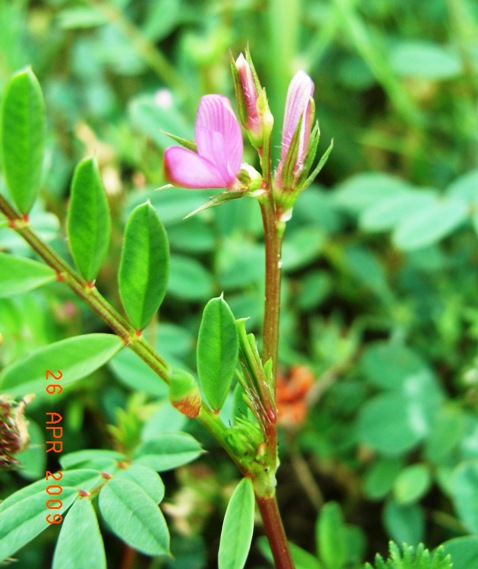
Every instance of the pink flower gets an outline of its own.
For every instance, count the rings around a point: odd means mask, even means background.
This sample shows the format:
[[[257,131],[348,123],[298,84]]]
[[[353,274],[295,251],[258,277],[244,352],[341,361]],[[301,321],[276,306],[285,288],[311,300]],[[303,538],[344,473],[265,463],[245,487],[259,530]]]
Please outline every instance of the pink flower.
[[[195,137],[197,148],[197,152],[181,147],[171,147],[166,150],[164,156],[164,167],[165,175],[169,182],[175,185],[188,188],[230,188],[237,183],[237,175],[241,166],[243,151],[243,142],[240,127],[229,102],[226,97],[219,95],[206,95],[200,100],[195,125]]]
[[[297,179],[302,172],[309,145],[311,131],[314,113],[314,106],[312,98],[314,91],[314,84],[309,76],[303,71],[298,71],[293,78],[289,86],[286,103],[282,138],[281,157],[277,170],[276,179],[279,186],[282,186],[283,176],[282,171],[290,150],[296,151],[290,147],[293,140],[301,119],[302,119],[299,135],[297,153],[293,163],[293,177]]]

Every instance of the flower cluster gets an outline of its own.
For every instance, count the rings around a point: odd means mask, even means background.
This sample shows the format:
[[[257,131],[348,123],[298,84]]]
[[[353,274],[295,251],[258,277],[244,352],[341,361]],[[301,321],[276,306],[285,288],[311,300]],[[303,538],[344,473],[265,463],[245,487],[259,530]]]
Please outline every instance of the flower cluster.
[[[265,174],[270,171],[270,149],[271,134],[274,121],[268,104],[265,90],[260,83],[249,53],[241,54],[232,64],[232,68],[240,121],[247,134],[252,145],[257,149],[263,169],[264,178],[250,166],[242,163],[243,142],[239,123],[227,98],[221,95],[205,95],[200,101],[195,124],[195,142],[174,138],[186,148],[174,146],[167,149],[164,156],[164,169],[166,178],[174,185],[189,188],[223,188],[227,191],[208,202],[208,207],[247,194],[262,196],[267,193],[273,201],[278,218],[287,218],[299,193],[308,187],[323,166],[331,150],[332,144],[312,172],[312,167],[316,154],[320,134],[318,122],[314,122],[315,107],[313,99],[314,85],[311,78],[303,71],[298,71],[293,78],[288,89],[283,127],[280,160],[273,177]]]
[[[6,468],[20,464],[14,455],[26,449],[29,442],[29,436],[27,426],[28,424],[24,417],[24,409],[27,403],[32,399],[32,395],[27,396],[19,403],[17,403],[7,396],[3,394],[0,398],[0,468]]]

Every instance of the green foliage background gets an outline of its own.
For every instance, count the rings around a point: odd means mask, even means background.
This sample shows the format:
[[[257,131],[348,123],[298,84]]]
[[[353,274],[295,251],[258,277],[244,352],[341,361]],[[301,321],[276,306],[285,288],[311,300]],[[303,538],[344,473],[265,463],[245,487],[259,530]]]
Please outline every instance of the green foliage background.
[[[102,0],[97,2],[0,0],[0,88],[17,69],[30,63],[43,88],[48,116],[47,157],[41,196],[32,213],[32,225],[61,255],[68,256],[65,240],[69,190],[75,166],[85,155],[96,155],[113,217],[111,245],[96,286],[112,303],[121,306],[115,283],[125,222],[134,207],[150,198],[167,231],[171,247],[170,280],[160,317],[144,333],[166,359],[194,372],[195,341],[204,304],[223,290],[236,318],[249,316],[251,329],[260,333],[263,267],[260,215],[255,201],[245,198],[184,221],[183,217],[207,200],[208,191],[163,189],[162,152],[170,143],[163,130],[191,139],[198,100],[205,93],[233,94],[228,51],[237,56],[248,43],[275,116],[275,146],[279,146],[284,100],[290,77],[300,67],[312,75],[324,150],[333,137],[335,148],[318,181],[299,198],[287,230],[285,246],[281,364],[284,373],[297,364],[310,367],[316,380],[307,398],[308,414],[303,423],[283,426],[279,496],[290,540],[312,553],[319,542],[320,567],[341,569],[386,553],[388,539],[415,544],[423,540],[430,549],[445,541],[457,569],[471,569],[478,556],[478,379],[476,342],[478,338],[478,213],[478,6],[471,0],[429,0],[425,2],[329,0],[210,0]],[[95,447],[131,449],[155,430],[189,431],[205,442],[209,455],[166,476],[166,515],[172,527],[172,549],[177,561],[153,561],[148,567],[214,567],[222,516],[236,479],[234,470],[197,427],[173,412],[165,398],[165,390],[133,354],[122,352],[104,369],[66,391],[55,404],[66,420],[64,445],[68,452]],[[0,301],[0,365],[5,366],[35,348],[80,333],[105,331],[103,324],[60,283]],[[29,407],[32,441],[39,445],[24,454],[25,472],[1,473],[2,497],[45,473],[43,416],[52,401],[39,397]],[[321,526],[348,544],[341,566],[333,564],[314,528],[321,504],[332,501],[340,503],[342,513],[327,514]],[[20,552],[18,567],[50,567],[54,529]],[[0,227],[0,250],[31,257],[28,247],[6,227]],[[112,535],[105,540],[114,567],[124,554]],[[266,562],[255,546],[247,567],[266,567]],[[244,160],[254,162],[254,153],[247,149]]]

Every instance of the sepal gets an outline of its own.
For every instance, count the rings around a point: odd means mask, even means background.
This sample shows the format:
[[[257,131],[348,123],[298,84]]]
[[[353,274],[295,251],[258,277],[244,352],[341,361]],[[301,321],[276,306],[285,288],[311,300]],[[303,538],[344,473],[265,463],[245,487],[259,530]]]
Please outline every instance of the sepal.
[[[162,129],[163,134],[164,134],[182,146],[186,148],[195,152],[197,152],[197,145],[195,141],[189,140],[178,136],[163,130]]]
[[[219,194],[213,196],[206,202],[198,208],[193,211],[184,217],[185,220],[204,211],[213,207],[215,207],[232,200],[237,199],[243,197],[247,193],[247,189],[230,189],[232,190],[227,190]]]

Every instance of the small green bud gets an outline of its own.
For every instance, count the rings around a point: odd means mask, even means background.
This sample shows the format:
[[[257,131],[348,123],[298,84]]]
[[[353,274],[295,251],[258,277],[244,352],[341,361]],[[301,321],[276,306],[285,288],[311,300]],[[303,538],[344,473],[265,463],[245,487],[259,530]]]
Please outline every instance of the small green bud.
[[[247,189],[247,193],[257,192],[256,191],[262,188],[263,183],[263,179],[259,172],[254,168],[247,163],[243,163],[239,172],[237,176],[240,181]]]
[[[173,406],[183,414],[190,418],[194,418],[198,416],[201,406],[201,399],[198,386],[193,376],[187,372],[180,370],[175,370],[170,377],[170,384],[169,397]]]

